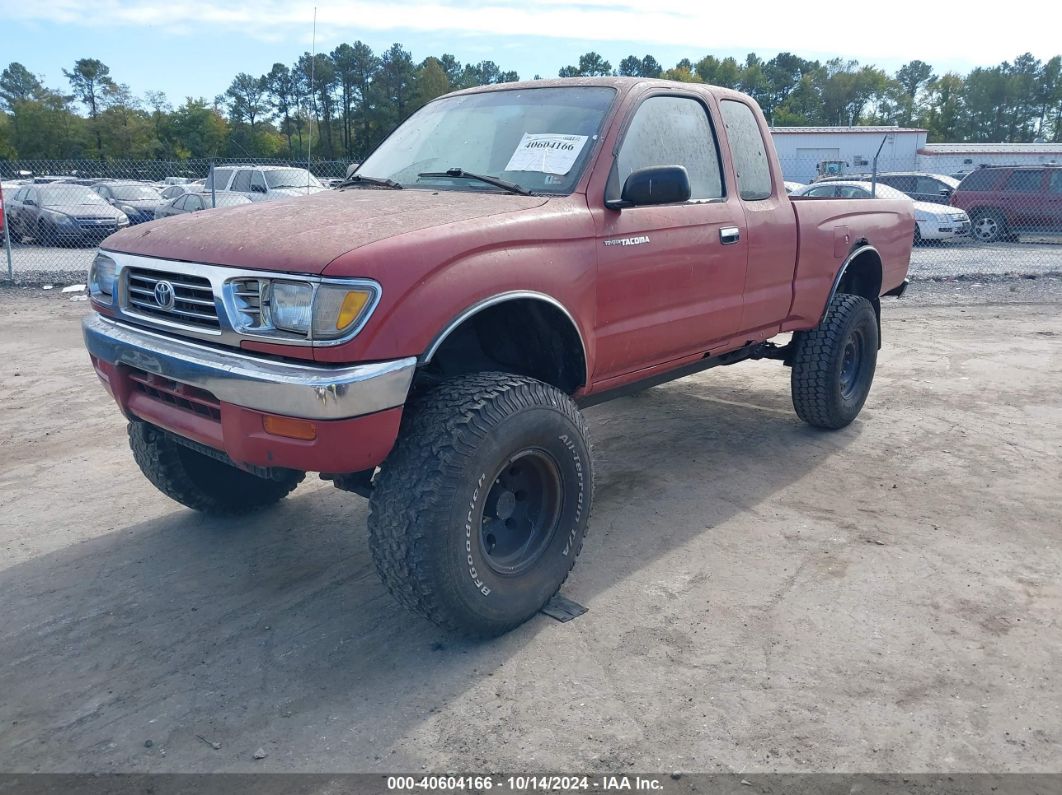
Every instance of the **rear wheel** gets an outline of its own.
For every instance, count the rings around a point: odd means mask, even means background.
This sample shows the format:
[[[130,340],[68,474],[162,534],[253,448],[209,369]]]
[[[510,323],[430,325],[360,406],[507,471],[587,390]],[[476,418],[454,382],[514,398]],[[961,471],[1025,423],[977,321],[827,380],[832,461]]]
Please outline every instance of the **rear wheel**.
[[[407,607],[443,627],[473,636],[493,636],[510,630],[533,616],[561,587],[580,552],[588,521],[593,490],[592,465],[587,425],[569,397],[553,387],[530,378],[502,373],[482,373],[451,379],[409,403],[398,442],[378,474],[370,502],[370,542],[377,571],[393,595]]]
[[[283,472],[276,478],[262,478],[210,457],[179,443],[164,432],[147,423],[134,421],[128,424],[129,439],[134,458],[145,476],[161,491],[172,499],[194,510],[217,515],[236,515],[246,513],[272,505],[289,494],[304,479],[304,472]]]
[[[838,294],[831,301],[824,319],[817,328],[795,334],[791,381],[793,405],[799,417],[812,426],[829,429],[838,429],[851,423],[859,413],[869,393],[875,370],[879,336],[875,311],[867,299],[857,295]]]
[[[985,243],[997,242],[1006,236],[1005,219],[1000,211],[992,209],[979,210],[973,214],[971,232],[972,236],[980,242]]]

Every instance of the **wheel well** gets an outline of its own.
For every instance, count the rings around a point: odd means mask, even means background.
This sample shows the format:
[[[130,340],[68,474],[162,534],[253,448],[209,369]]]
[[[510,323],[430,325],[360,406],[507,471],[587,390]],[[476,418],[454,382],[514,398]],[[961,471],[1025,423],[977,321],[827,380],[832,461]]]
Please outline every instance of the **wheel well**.
[[[465,319],[455,328],[449,331],[440,343],[430,351],[428,359],[418,371],[418,379],[431,380],[482,371],[494,370],[524,375],[546,382],[571,395],[586,382],[586,361],[582,340],[571,318],[560,308],[540,299],[532,298],[516,298],[488,306]]]
[[[880,257],[875,250],[865,250],[849,262],[838,284],[835,292],[862,296],[876,305],[880,296],[882,281],[882,265]]]
[[[878,327],[879,349],[881,345],[881,310],[880,297],[882,282],[882,265],[880,257],[876,250],[869,247],[849,262],[842,275],[835,292],[839,294],[846,294],[862,296],[870,302],[875,312]]]

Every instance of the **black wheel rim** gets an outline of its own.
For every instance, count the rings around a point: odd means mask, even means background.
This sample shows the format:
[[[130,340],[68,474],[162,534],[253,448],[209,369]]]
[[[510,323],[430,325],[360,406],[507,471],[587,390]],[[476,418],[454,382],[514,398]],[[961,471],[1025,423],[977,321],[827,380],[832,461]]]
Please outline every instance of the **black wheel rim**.
[[[855,329],[848,338],[843,349],[839,379],[842,399],[850,400],[859,390],[865,365],[865,350],[866,342],[865,337],[860,329]]]
[[[563,488],[560,469],[553,457],[539,447],[521,451],[509,458],[496,474],[484,506],[479,536],[482,554],[489,567],[500,575],[517,575],[529,569],[543,554],[557,530],[563,501]]]

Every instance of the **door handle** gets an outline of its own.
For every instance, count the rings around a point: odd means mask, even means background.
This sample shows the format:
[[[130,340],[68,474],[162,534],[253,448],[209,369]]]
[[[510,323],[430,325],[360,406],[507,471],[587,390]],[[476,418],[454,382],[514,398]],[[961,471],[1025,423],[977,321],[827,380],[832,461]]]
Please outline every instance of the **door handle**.
[[[722,245],[731,245],[740,241],[740,231],[738,227],[733,226],[721,227],[718,234]]]

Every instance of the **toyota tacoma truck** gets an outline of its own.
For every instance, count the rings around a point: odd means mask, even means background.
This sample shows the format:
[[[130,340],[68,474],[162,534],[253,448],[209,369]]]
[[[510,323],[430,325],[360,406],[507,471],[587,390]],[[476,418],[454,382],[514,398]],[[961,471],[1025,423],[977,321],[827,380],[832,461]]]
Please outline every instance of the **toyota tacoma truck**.
[[[499,634],[527,620],[558,592],[582,547],[592,508],[595,468],[583,406],[712,367],[771,357],[789,366],[795,414],[817,428],[838,429],[854,421],[869,393],[880,342],[880,298],[904,291],[915,226],[910,200],[789,199],[763,114],[749,96],[722,88],[634,78],[593,78],[483,86],[438,98],[411,116],[336,190],[287,201],[221,209],[138,225],[106,238],[90,270],[91,313],[82,327],[92,366],[127,418],[132,455],[148,480],[169,497],[201,512],[230,514],[265,508],[287,496],[309,471],[369,500],[368,534],[375,565],[391,593],[407,607],[452,630],[483,636]]]

